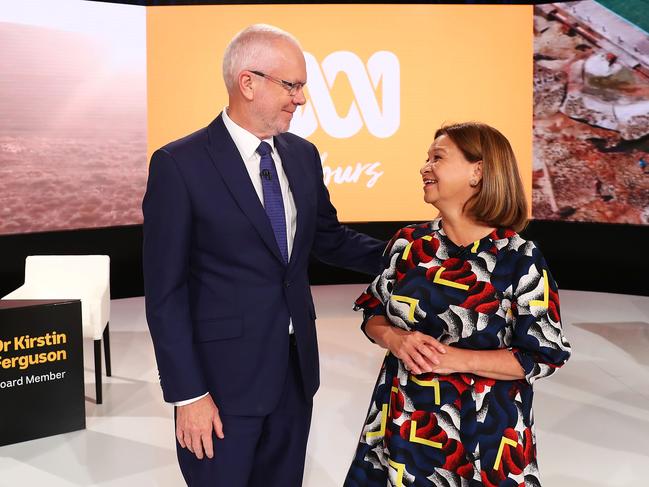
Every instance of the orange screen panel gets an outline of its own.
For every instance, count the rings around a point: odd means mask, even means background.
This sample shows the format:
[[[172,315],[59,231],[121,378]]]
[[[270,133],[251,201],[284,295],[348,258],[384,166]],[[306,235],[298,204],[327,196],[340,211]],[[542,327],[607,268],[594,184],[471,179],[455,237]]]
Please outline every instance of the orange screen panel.
[[[316,143],[322,156],[325,179],[342,221],[413,221],[433,218],[435,209],[424,203],[419,169],[424,163],[435,130],[444,123],[477,120],[495,126],[508,137],[517,156],[528,196],[531,192],[533,68],[533,44],[532,6],[416,5],[259,5],[251,6],[188,6],[147,8],[148,152],[208,124],[227,104],[227,94],[221,76],[222,53],[235,33],[253,23],[271,23],[294,34],[301,42],[307,62],[306,105],[296,113],[290,130]]]

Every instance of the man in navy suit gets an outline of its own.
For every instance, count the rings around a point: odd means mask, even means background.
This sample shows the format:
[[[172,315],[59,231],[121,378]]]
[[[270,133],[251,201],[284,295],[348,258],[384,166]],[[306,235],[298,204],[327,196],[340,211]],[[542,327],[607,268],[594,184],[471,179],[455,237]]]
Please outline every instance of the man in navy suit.
[[[321,161],[314,144],[287,132],[294,110],[305,102],[306,65],[300,46],[290,34],[268,25],[253,25],[235,36],[224,53],[223,73],[230,103],[209,126],[157,150],[152,156],[144,207],[144,267],[146,310],[165,400],[175,404],[178,458],[185,480],[189,486],[266,487],[296,487],[301,485],[313,397],[320,383],[314,307],[306,271],[310,255],[332,264],[376,275],[384,243],[341,226],[323,181]]]

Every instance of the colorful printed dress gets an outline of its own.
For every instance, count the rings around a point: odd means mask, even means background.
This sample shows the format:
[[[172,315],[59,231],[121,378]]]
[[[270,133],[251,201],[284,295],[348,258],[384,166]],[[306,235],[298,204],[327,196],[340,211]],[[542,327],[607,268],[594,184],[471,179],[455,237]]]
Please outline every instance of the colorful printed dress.
[[[445,235],[440,219],[429,223],[404,227],[392,239],[384,252],[384,270],[356,301],[356,308],[364,311],[364,324],[372,315],[385,315],[395,327],[427,333],[445,344],[476,350],[510,348],[526,373],[522,380],[493,380],[470,374],[424,374],[414,377],[404,367],[403,362],[388,352],[381,369],[355,456],[345,482],[344,487],[429,486],[539,486],[532,404],[533,395],[532,384],[538,378],[549,376],[570,358],[570,345],[562,334],[557,287],[538,248],[511,230],[498,230],[466,247],[458,247]]]

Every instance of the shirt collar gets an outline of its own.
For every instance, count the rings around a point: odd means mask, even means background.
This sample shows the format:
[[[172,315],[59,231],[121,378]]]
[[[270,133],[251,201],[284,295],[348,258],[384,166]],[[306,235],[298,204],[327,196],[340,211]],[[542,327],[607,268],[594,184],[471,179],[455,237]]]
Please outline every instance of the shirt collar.
[[[480,241],[488,240],[490,242],[505,242],[509,240],[515,236],[516,232],[508,229],[502,228],[497,228],[486,236],[481,239]],[[430,223],[431,229],[433,232],[437,232],[442,235],[448,238],[443,228],[443,224],[442,219],[438,217]]]
[[[227,114],[227,107],[225,107],[222,112],[222,118],[227,130],[232,138],[244,161],[248,160],[255,154],[258,147],[261,142],[259,138],[244,128],[235,123]],[[270,145],[272,150],[274,151],[274,141],[273,137],[263,140]]]

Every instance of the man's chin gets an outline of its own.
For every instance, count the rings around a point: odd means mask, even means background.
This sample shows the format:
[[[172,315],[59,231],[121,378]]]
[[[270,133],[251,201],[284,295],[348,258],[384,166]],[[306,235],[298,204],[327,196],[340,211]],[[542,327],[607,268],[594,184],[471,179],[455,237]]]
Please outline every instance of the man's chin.
[[[278,132],[274,135],[279,135],[279,134],[288,132],[290,127],[290,120],[288,123],[279,125],[276,127],[277,131]]]

